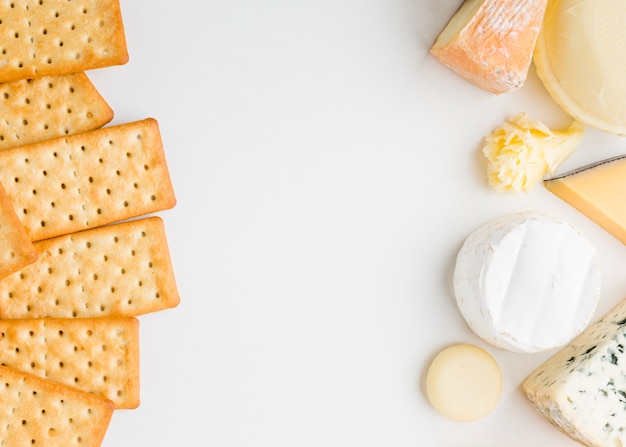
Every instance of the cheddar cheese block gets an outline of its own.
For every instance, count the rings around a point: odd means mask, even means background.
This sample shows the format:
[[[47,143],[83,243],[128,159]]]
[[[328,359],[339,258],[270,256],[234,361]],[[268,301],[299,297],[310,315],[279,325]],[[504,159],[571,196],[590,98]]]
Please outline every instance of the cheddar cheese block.
[[[586,0],[551,0],[547,6],[544,23],[537,41],[534,57],[537,74],[554,100],[568,113],[578,121],[604,131],[621,135],[626,134],[626,80],[626,2],[619,0],[590,1]]]
[[[626,155],[623,155],[589,165],[544,181],[544,185],[547,189],[595,222],[626,245],[626,207],[623,202],[623,198],[626,193]]]
[[[431,53],[441,62],[461,76],[486,90],[496,94],[508,92],[518,88],[523,85],[527,77],[533,51],[541,25],[546,5],[546,0],[466,0],[438,37],[431,49]]]
[[[626,401],[626,356],[624,352],[624,341],[626,337],[626,302],[625,300],[588,328],[567,346],[559,351],[529,375],[522,385],[522,389],[535,409],[550,422],[579,443],[591,447],[626,446],[626,419],[623,418]]]

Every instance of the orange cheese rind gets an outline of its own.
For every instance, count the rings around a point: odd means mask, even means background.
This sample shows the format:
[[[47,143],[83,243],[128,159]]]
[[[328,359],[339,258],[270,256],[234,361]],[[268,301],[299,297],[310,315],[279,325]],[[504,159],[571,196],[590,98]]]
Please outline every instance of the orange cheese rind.
[[[467,0],[448,23],[436,40],[430,51],[434,57],[461,76],[485,90],[497,94],[505,93],[517,89],[523,85],[527,77],[536,40],[540,30],[547,0]]]

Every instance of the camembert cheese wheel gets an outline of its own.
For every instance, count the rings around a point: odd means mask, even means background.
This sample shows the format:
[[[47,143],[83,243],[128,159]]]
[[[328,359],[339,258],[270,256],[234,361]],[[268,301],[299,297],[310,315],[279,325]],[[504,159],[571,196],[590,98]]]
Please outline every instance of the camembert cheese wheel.
[[[626,40],[626,1],[620,0],[549,0],[542,29],[537,40],[534,57],[537,74],[554,100],[569,114],[580,122],[610,133],[626,135]]]
[[[596,251],[586,237],[576,228],[543,213],[528,211],[506,215],[485,224],[468,236],[457,256],[454,274],[454,291],[458,308],[471,329],[486,342],[510,351],[531,353],[559,347],[567,343],[585,328],[593,316],[600,293],[600,270]]]
[[[521,87],[526,80],[535,44],[541,25],[546,6],[546,0],[466,0],[439,35],[431,49],[431,54],[456,73],[480,87],[495,94],[505,93]]]

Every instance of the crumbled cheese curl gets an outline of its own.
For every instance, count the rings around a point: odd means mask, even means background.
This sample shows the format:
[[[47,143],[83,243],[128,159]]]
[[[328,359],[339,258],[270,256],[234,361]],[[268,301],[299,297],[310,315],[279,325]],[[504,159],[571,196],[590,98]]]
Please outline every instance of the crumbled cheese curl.
[[[578,146],[584,134],[584,126],[575,120],[566,130],[553,131],[539,121],[529,119],[526,113],[522,112],[509,119],[484,138],[483,155],[488,159],[487,176],[489,184],[499,192],[528,192],[549,173],[553,175],[561,164],[569,157]]]

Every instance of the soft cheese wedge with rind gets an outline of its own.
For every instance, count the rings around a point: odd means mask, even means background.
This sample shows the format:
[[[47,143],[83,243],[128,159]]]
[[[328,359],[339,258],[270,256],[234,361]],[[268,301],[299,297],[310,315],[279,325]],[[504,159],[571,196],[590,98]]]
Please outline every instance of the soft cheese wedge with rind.
[[[542,29],[539,35],[534,53],[534,61],[538,76],[554,100],[569,114],[580,122],[607,132],[626,136],[626,3],[622,0],[603,0],[599,1],[579,0],[549,0]]]
[[[573,207],[584,214],[626,245],[626,206],[624,206],[623,198],[626,194],[626,155],[620,156],[598,162],[544,181],[545,188]]]
[[[522,384],[522,388],[533,407],[543,416],[562,431],[585,446],[596,447],[613,447],[626,445],[626,420],[624,416],[626,397],[626,355],[624,351],[624,342],[626,338],[626,301],[623,301],[603,317],[591,325],[567,346],[561,350],[530,374]]]
[[[600,271],[596,251],[582,232],[567,223],[540,212],[529,211],[505,215],[484,224],[467,237],[457,256],[454,274],[454,291],[458,308],[471,329],[486,342],[514,352],[537,352],[563,346],[581,332],[592,319],[600,293]]]
[[[522,86],[526,80],[535,44],[541,25],[546,5],[546,0],[466,0],[438,37],[431,49],[431,53],[441,62],[461,76],[482,88],[496,94],[512,91]]]

